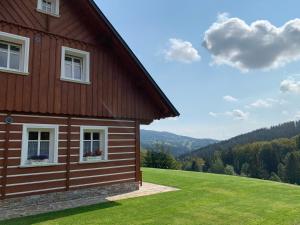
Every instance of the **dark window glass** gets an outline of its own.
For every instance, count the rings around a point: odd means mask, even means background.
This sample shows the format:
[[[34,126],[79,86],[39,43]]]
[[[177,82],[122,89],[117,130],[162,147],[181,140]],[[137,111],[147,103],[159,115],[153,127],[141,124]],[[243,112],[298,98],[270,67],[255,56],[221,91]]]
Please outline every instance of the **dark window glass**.
[[[89,132],[85,132],[84,135],[84,140],[91,140],[91,133]]]
[[[41,132],[41,140],[50,140],[50,133],[48,132]]]
[[[38,140],[38,132],[29,132],[29,140]]]
[[[8,50],[8,45],[3,43],[0,43],[0,49],[3,50]]]
[[[93,133],[93,140],[100,140],[100,134],[98,133]]]

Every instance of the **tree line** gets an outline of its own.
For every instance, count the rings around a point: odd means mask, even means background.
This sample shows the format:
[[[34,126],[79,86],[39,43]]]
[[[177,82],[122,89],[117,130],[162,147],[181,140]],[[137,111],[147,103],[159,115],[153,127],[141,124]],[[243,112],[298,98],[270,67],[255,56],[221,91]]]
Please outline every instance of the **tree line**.
[[[266,179],[281,182],[285,182],[293,184],[300,184],[300,135],[290,139],[286,138],[276,139],[271,141],[257,142],[241,145],[234,146],[222,151],[214,151],[213,155],[205,155],[203,158],[192,156],[179,159],[176,160],[163,146],[157,146],[157,148],[147,151],[142,154],[142,165],[148,167],[171,169],[177,169],[215,173],[222,174],[243,176],[262,179]]]

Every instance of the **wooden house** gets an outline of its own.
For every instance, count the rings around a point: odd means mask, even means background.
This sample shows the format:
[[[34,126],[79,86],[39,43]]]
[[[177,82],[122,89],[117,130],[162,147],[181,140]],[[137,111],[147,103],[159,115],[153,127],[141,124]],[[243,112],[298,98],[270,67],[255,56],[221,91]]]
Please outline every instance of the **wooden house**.
[[[48,193],[70,191],[83,188],[98,187],[124,183],[138,184],[141,180],[140,167],[140,139],[139,132],[141,124],[150,124],[153,120],[178,116],[178,112],[167,98],[117,32],[92,0],[0,0],[0,186],[2,199]]]

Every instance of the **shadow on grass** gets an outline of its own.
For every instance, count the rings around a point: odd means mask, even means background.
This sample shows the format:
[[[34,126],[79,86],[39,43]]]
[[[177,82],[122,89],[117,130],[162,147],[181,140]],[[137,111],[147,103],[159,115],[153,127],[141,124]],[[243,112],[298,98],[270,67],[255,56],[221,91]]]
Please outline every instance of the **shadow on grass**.
[[[0,221],[0,225],[31,225],[39,223],[66,217],[74,215],[78,215],[84,213],[98,210],[103,209],[114,207],[121,205],[120,203],[114,202],[104,202],[106,203],[101,203],[93,205],[69,209],[47,213],[36,215],[24,217],[2,221]]]

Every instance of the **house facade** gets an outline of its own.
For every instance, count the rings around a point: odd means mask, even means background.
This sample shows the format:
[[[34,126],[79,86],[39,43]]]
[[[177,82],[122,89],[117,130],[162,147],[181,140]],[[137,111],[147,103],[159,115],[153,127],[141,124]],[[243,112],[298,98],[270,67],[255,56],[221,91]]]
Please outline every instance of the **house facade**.
[[[153,120],[178,116],[179,114],[120,36],[92,0],[0,0],[0,191],[0,198],[4,199],[56,192],[70,191],[79,189],[131,183],[137,185],[141,181],[140,164],[140,139],[139,132],[141,124],[150,124]]]

